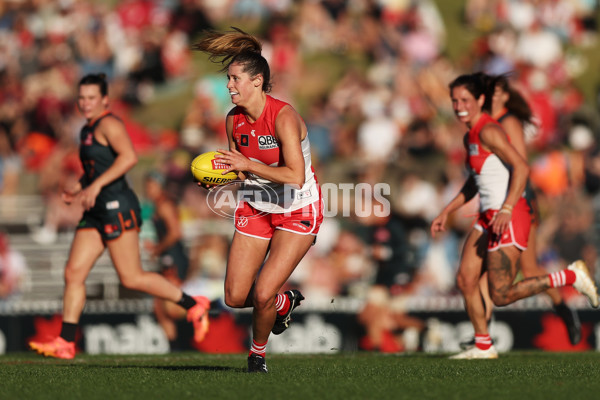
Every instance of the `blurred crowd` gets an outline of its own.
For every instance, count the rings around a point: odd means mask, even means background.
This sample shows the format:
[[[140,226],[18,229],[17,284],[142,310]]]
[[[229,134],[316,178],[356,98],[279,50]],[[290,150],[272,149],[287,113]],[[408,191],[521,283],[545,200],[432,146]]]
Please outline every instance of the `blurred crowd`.
[[[597,143],[600,127],[598,99],[588,102],[574,80],[591,67],[582,51],[598,44],[598,0],[467,0],[457,15],[442,15],[436,0],[183,0],[98,2],[74,0],[0,0],[0,194],[22,194],[28,181],[19,178],[25,171],[34,176],[35,192],[44,195],[48,210],[44,224],[33,231],[33,238],[43,244],[55,241],[57,231],[73,228],[82,210],[67,208],[58,199],[59,188],[82,173],[77,159],[78,133],[84,121],[74,109],[76,83],[85,73],[105,72],[110,79],[111,109],[124,120],[138,153],[148,162],[135,168],[159,169],[166,177],[166,189],[177,200],[190,256],[189,285],[211,285],[216,294],[224,273],[231,222],[214,214],[206,204],[206,193],[195,185],[187,168],[194,155],[226,146],[224,120],[230,105],[223,74],[198,70],[190,46],[202,30],[240,27],[261,37],[274,79],[273,96],[292,103],[300,110],[309,128],[315,168],[320,183],[387,183],[391,213],[388,217],[357,211],[354,207],[379,204],[366,191],[350,191],[349,214],[326,217],[316,244],[289,281],[314,301],[349,295],[367,300],[365,310],[359,317],[368,333],[364,348],[403,346],[386,337],[389,332],[409,327],[421,331],[424,324],[407,316],[405,297],[456,295],[455,276],[462,241],[478,210],[476,199],[457,212],[444,236],[431,239],[428,224],[458,191],[465,178],[463,137],[466,128],[455,120],[446,85],[459,74],[482,71],[492,74],[510,74],[511,84],[526,97],[537,118],[528,138],[532,182],[536,189],[542,217],[537,243],[539,263],[550,272],[582,257],[595,272],[600,235],[595,222],[600,211],[600,155]],[[147,127],[132,118],[135,111],[150,105],[160,94],[192,86],[194,92],[181,117],[170,128]],[[454,18],[475,40],[451,36],[444,22]],[[447,52],[449,42],[465,43],[458,59],[452,59]],[[337,196],[338,208],[329,198],[325,208],[342,210],[342,196]]]

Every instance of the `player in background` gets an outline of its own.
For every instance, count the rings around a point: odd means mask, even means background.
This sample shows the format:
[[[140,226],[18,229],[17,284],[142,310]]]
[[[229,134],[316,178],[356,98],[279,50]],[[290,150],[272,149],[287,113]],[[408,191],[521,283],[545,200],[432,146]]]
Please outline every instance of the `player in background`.
[[[598,296],[595,284],[583,262],[576,261],[563,270],[541,276],[526,278],[514,284],[514,279],[517,272],[517,262],[527,245],[531,220],[529,207],[523,195],[527,182],[529,169],[527,163],[511,143],[501,125],[484,112],[486,85],[481,74],[461,75],[449,84],[453,108],[457,118],[469,128],[464,141],[467,152],[467,167],[470,173],[460,192],[453,198],[433,221],[431,227],[432,235],[445,230],[446,221],[451,213],[479,194],[480,198],[480,212],[477,222],[465,240],[457,278],[458,288],[476,288],[470,291],[462,291],[468,315],[485,315],[478,284],[485,263],[488,274],[488,283],[490,296],[496,306],[503,306],[552,288],[570,285],[587,297],[593,307],[598,307]],[[471,319],[475,329],[475,346],[450,358],[456,359],[473,359],[498,358],[488,331],[485,318]]]
[[[160,272],[165,278],[178,287],[181,287],[187,276],[189,261],[187,251],[183,242],[183,234],[179,216],[179,209],[177,203],[165,188],[166,179],[163,173],[152,169],[145,176],[144,186],[146,198],[152,203],[154,209],[152,220],[156,234],[156,242],[146,241],[143,246],[159,264]],[[154,310],[157,321],[162,328],[167,338],[171,343],[172,349],[178,335],[176,321],[185,317],[185,310],[169,301],[155,297],[154,302]],[[204,318],[202,322],[208,325],[208,318]],[[205,337],[195,337],[196,342],[201,340]],[[208,331],[207,325],[204,331]]]
[[[28,345],[42,355],[71,360],[75,355],[75,340],[78,323],[85,304],[86,296],[85,280],[96,261],[107,247],[122,284],[129,289],[138,290],[174,302],[187,310],[187,319],[194,323],[195,336],[205,335],[207,313],[211,302],[204,296],[191,297],[157,273],[149,272],[142,269],[139,244],[140,208],[138,198],[126,182],[125,175],[137,162],[137,157],[123,123],[108,110],[108,86],[104,74],[89,74],[79,81],[77,106],[87,121],[80,134],[80,157],[84,170],[84,175],[74,186],[65,188],[61,198],[67,203],[80,202],[85,210],[76,230],[64,274],[65,284],[63,302],[63,320],[60,336],[46,343],[32,341]]]
[[[500,123],[506,132],[511,143],[523,158],[527,160],[526,134],[525,130],[535,130],[532,120],[533,115],[529,106],[520,93],[510,86],[509,81],[506,75],[492,76],[483,76],[487,87],[484,108],[492,117]],[[529,234],[527,248],[521,255],[519,265],[524,278],[545,275],[546,271],[537,264],[535,242],[537,227],[539,223],[539,212],[534,192],[528,179],[525,196],[531,211],[532,222]],[[574,346],[581,340],[581,326],[577,313],[565,304],[558,289],[552,288],[545,291],[552,303],[555,311],[563,321],[566,327],[570,341]],[[489,295],[487,284],[487,275],[485,271],[480,280],[480,288],[485,304],[485,317],[478,315],[471,315],[470,319],[478,319],[485,318],[488,323],[492,315],[493,304]],[[461,347],[466,349],[474,344],[474,338],[470,341],[461,343]],[[464,288],[464,290],[471,290],[474,288]]]
[[[252,193],[270,193],[274,195],[240,201],[234,215],[235,231],[228,260],[225,282],[225,301],[228,306],[236,308],[253,307],[252,342],[248,359],[248,372],[268,372],[265,360],[265,351],[270,333],[281,334],[288,326],[291,313],[304,297],[297,289],[278,293],[315,240],[322,220],[323,205],[320,188],[311,165],[310,146],[305,123],[296,111],[288,104],[270,96],[271,80],[269,64],[261,54],[262,45],[256,38],[238,29],[226,33],[209,32],[195,45],[195,49],[209,54],[211,61],[221,63],[228,79],[227,87],[234,107],[226,116],[226,128],[229,141],[229,150],[219,149],[218,159],[231,167],[222,174],[235,170],[243,181],[242,190]]]

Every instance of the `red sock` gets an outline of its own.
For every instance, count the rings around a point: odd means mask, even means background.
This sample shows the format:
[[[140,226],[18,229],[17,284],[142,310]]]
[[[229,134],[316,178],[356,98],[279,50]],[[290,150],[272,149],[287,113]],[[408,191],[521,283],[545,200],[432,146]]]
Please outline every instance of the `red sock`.
[[[488,350],[492,345],[492,341],[490,336],[488,333],[487,335],[475,334],[475,343],[476,347],[482,350]]]
[[[291,304],[288,296],[284,294],[277,294],[276,299],[276,308],[277,312],[279,315],[283,315],[287,313]]]
[[[249,354],[250,355],[255,354],[260,356],[265,357],[266,352],[266,348],[267,342],[263,343],[264,344],[258,343],[253,339],[251,348]]]
[[[575,282],[576,276],[575,272],[571,270],[566,269],[549,274],[550,282],[550,287],[554,288],[557,287],[561,287],[571,285]]]

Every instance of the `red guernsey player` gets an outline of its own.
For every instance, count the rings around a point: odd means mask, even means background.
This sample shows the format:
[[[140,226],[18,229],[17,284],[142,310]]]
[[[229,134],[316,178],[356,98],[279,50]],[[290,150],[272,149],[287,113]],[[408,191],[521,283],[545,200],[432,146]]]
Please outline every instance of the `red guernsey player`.
[[[504,306],[526,297],[531,296],[551,288],[570,285],[587,297],[593,307],[598,307],[598,296],[595,284],[583,262],[577,261],[560,271],[540,276],[530,277],[514,283],[521,252],[526,249],[531,221],[528,204],[523,197],[529,170],[527,163],[510,142],[502,126],[483,111],[486,86],[481,74],[461,75],[450,84],[451,100],[456,117],[469,128],[464,140],[467,151],[467,164],[470,174],[461,190],[432,222],[431,229],[432,236],[445,230],[445,225],[449,215],[476,195],[480,195],[480,214],[475,226],[467,237],[463,249],[457,280],[459,287],[464,287],[468,284],[465,280],[472,279],[476,287],[484,265],[487,267],[489,292],[494,305]],[[486,359],[498,357],[484,323],[475,326],[475,346],[450,358],[456,359]],[[475,311],[469,308],[482,304],[464,295],[469,316]],[[478,290],[474,296],[480,296]],[[480,313],[484,310],[474,310]]]
[[[195,45],[195,49],[208,53],[213,61],[221,62],[227,72],[229,93],[234,107],[226,117],[226,127],[229,140],[229,150],[219,150],[216,158],[229,166],[228,171],[239,171],[239,177],[244,181],[243,192],[249,194],[239,204],[235,214],[235,231],[228,260],[225,284],[225,301],[228,306],[238,308],[253,307],[252,343],[248,360],[248,372],[268,373],[265,358],[266,347],[270,333],[281,334],[288,326],[291,313],[304,298],[299,290],[289,290],[284,293],[278,293],[315,240],[322,218],[323,203],[320,190],[311,163],[309,139],[304,121],[291,106],[268,95],[271,87],[269,65],[261,53],[261,44],[256,38],[240,30],[222,33],[210,32]]]

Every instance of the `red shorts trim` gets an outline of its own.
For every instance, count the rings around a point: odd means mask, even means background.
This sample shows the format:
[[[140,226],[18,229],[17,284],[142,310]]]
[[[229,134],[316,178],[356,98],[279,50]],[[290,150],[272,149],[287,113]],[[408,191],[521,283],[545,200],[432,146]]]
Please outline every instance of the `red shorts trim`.
[[[519,201],[513,210],[511,221],[507,230],[500,236],[493,234],[488,235],[488,251],[495,251],[502,247],[511,246],[515,246],[521,250],[527,249],[528,237],[532,221],[532,217],[528,206]],[[480,231],[489,233],[488,228],[493,217],[497,214],[499,210],[492,210],[490,209],[480,214],[474,228]]]
[[[240,202],[235,212],[234,222],[236,231],[245,235],[262,239],[270,240],[275,230],[279,229],[302,235],[317,235],[321,224],[323,220],[323,201],[319,200],[315,202],[297,210],[283,213],[267,213],[256,209],[244,201]]]

